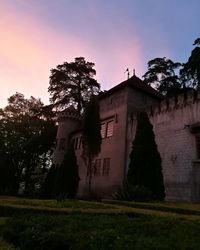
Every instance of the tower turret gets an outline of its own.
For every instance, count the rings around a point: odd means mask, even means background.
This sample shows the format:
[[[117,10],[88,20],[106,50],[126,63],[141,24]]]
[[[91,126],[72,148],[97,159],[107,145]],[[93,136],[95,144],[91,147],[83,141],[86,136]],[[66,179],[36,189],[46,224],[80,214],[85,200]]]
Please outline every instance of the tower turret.
[[[57,121],[58,122],[58,126],[56,140],[56,146],[53,155],[53,162],[56,166],[57,165],[61,164],[65,154],[70,142],[71,134],[73,132],[80,128],[81,122],[81,117],[78,112],[74,107],[72,104],[71,106],[64,110],[59,113]]]

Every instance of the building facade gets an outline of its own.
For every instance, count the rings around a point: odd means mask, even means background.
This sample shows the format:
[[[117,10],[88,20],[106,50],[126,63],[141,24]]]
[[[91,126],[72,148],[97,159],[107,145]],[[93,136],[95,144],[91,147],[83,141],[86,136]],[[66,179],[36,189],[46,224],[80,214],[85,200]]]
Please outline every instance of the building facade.
[[[200,201],[200,160],[200,127],[200,112],[200,93],[195,92],[191,92],[169,100],[164,99],[156,90],[146,85],[138,78],[134,76],[129,79],[121,83],[100,95],[100,106],[101,128],[102,142],[101,151],[94,161],[94,171],[92,177],[91,189],[93,194],[100,197],[108,197],[115,193],[122,184],[126,177],[129,161],[129,157],[136,130],[136,115],[138,111],[147,111],[155,133],[156,141],[162,160],[162,166],[167,199],[173,200]],[[79,167],[80,182],[79,187],[78,196],[83,197],[87,196],[88,190],[88,180],[87,169],[82,154],[81,123],[81,118],[73,107],[70,107],[62,112],[58,118],[57,146],[54,152],[53,160],[54,164],[59,165],[62,161],[69,142],[73,140]]]

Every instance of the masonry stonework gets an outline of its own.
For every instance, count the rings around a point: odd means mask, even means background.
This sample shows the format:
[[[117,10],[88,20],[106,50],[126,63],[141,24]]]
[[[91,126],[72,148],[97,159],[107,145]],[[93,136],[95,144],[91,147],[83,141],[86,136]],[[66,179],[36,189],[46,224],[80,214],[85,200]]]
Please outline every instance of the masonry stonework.
[[[192,131],[192,127],[199,127],[200,117],[200,98],[199,92],[190,91],[183,95],[178,96],[178,98],[172,98],[168,100],[166,99],[157,106],[151,111],[149,111],[149,115],[151,122],[154,126],[154,130],[159,151],[161,155],[162,161],[164,180],[166,191],[166,198],[174,200],[196,201],[200,201],[200,184],[199,180],[200,172],[200,166],[196,149],[196,135]]]

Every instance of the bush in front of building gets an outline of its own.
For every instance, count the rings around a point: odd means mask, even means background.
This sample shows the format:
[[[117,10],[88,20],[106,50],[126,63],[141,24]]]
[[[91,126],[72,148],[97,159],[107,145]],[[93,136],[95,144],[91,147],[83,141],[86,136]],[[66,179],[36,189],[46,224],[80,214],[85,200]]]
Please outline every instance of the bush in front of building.
[[[132,145],[132,151],[130,155],[130,162],[127,175],[127,179],[128,183],[134,186],[144,187],[149,190],[152,194],[152,198],[156,200],[163,200],[165,196],[165,192],[163,180],[161,161],[161,158],[156,145],[154,132],[153,131],[153,127],[149,120],[147,113],[143,112],[137,114],[137,125],[135,138]]]
[[[53,164],[48,171],[44,182],[41,189],[41,198],[49,199],[50,198],[54,198],[54,188],[56,175],[57,171],[57,167]]]
[[[135,201],[148,201],[152,200],[152,194],[150,190],[143,186],[134,186],[127,182],[126,182],[124,186],[121,188],[119,188],[118,192],[113,195],[113,198],[117,200]]]
[[[78,190],[79,180],[80,180],[78,171],[78,167],[77,163],[74,148],[72,143],[64,157],[64,159],[61,165],[57,167],[57,172],[55,182],[55,187],[54,191],[56,199],[58,200],[71,199],[75,198],[76,195]]]

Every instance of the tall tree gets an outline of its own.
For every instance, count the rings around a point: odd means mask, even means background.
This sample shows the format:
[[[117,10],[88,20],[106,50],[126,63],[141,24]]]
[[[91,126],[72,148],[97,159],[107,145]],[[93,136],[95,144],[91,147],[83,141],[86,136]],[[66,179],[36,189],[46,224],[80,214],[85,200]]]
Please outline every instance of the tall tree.
[[[9,164],[9,166],[12,170],[14,174],[13,190],[17,193],[21,182],[25,182],[25,190],[28,194],[33,185],[32,178],[32,173],[35,173],[36,168],[41,168],[43,173],[49,164],[50,157],[54,143],[56,130],[55,122],[47,117],[36,115],[35,110],[39,110],[43,105],[41,101],[33,97],[26,99],[23,94],[17,93],[8,98],[8,104],[5,108],[0,110],[0,158],[5,159],[3,164]]]
[[[170,95],[178,93],[182,86],[180,80],[179,81],[179,76],[176,71],[182,66],[179,62],[173,62],[172,60],[168,59],[165,57],[161,58],[156,58],[148,62],[148,71],[143,75],[144,79],[144,82],[151,85],[151,86],[156,88],[161,94],[170,96]]]
[[[182,81],[189,83],[192,87],[199,88],[200,86],[200,38],[197,38],[194,42],[194,44],[192,44],[196,47],[192,50],[191,55],[181,71],[181,75]]]
[[[153,131],[153,127],[150,122],[147,113],[139,113],[137,117],[137,125],[135,138],[132,145],[132,151],[130,155],[130,162],[127,177],[127,181],[133,186],[145,187],[149,189],[153,195],[154,199],[162,200],[165,196],[161,163],[161,158],[156,145],[155,140],[155,136]]]
[[[74,62],[65,62],[61,65],[57,65],[56,69],[51,69],[50,81],[48,90],[51,96],[50,100],[54,107],[57,107],[62,109],[72,104],[76,106],[80,114],[84,107],[86,102],[89,101],[90,95],[99,93],[100,88],[100,84],[93,78],[96,74],[94,67],[94,63],[89,62],[85,61],[85,57],[77,57]]]
[[[62,163],[57,169],[57,173],[55,181],[55,194],[57,199],[59,200],[63,200],[67,198],[70,199],[74,198],[76,196],[78,189],[79,180],[80,180],[78,171],[78,167],[76,159],[76,157],[73,144],[71,144],[65,155],[64,159]]]
[[[55,194],[54,190],[55,186],[56,177],[58,170],[58,169],[53,163],[50,168],[48,170],[46,174],[44,182],[43,182],[41,187],[41,191],[40,193],[42,198],[53,198]]]
[[[93,170],[92,167],[92,162],[94,159],[99,153],[101,149],[101,128],[100,113],[99,106],[98,97],[93,95],[94,96],[91,96],[90,100],[87,104],[84,112],[83,129],[82,134],[83,132],[83,156],[87,166],[88,179],[88,183],[89,195],[91,195],[91,183]]]

